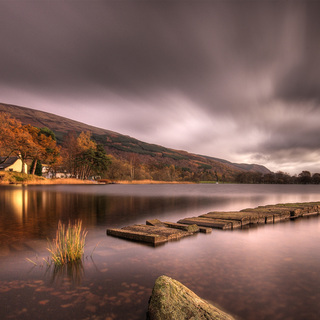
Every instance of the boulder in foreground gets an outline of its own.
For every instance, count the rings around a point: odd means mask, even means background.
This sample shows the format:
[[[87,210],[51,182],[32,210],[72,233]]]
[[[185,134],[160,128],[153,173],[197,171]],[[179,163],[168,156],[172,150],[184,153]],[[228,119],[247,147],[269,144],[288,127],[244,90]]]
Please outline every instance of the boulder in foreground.
[[[148,320],[155,320],[191,319],[196,320],[209,319],[224,320],[234,320],[233,317],[220,310],[199,297],[193,292],[179,282],[167,276],[160,276],[155,283],[149,303],[148,312]]]

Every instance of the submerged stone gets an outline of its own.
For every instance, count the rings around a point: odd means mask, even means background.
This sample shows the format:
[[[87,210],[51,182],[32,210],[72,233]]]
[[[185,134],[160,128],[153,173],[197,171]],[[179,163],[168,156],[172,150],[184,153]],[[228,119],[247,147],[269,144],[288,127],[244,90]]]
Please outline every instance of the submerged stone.
[[[196,294],[179,282],[167,276],[160,276],[155,283],[149,303],[148,312],[148,320],[174,320],[178,319],[180,320],[187,319],[200,320],[204,319],[227,320],[235,319],[233,317],[215,307],[206,301],[197,296]]]

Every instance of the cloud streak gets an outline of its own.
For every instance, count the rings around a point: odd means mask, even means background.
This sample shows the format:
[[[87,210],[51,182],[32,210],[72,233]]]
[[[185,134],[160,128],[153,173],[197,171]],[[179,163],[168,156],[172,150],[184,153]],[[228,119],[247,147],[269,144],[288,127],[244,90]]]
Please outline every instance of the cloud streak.
[[[313,1],[243,1],[65,1],[57,3],[30,1],[26,7],[19,1],[2,1],[0,13],[0,37],[1,41],[0,62],[0,86],[3,102],[23,105],[59,114],[97,126],[131,135],[142,140],[192,152],[219,157],[238,162],[258,161],[274,170],[282,170],[296,173],[304,166],[320,172],[320,162],[316,159],[320,153],[319,136],[320,74],[319,69],[320,3]]]

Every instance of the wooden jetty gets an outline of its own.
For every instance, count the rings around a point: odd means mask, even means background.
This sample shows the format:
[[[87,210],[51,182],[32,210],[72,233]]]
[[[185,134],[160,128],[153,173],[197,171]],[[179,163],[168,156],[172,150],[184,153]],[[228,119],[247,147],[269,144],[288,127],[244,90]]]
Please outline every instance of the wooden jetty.
[[[107,234],[113,236],[135,241],[148,243],[155,246],[173,240],[177,240],[194,234],[199,232],[208,233],[212,232],[212,229],[230,230],[243,228],[255,224],[265,224],[274,223],[320,214],[320,202],[308,202],[304,203],[290,203],[262,206],[244,209],[240,211],[215,211],[204,214],[197,217],[190,217],[182,219],[177,222],[164,222],[157,219],[147,220],[145,225],[134,225],[121,228],[117,228],[107,229]]]
[[[122,229],[107,229],[107,234],[113,236],[141,242],[145,242],[154,245],[159,245],[171,240],[177,240],[182,238],[193,234],[199,232],[199,227],[195,225],[190,226],[185,226],[187,229],[181,229],[181,224],[177,224],[173,227],[174,223],[170,223],[170,226],[148,225],[136,225],[120,228]]]

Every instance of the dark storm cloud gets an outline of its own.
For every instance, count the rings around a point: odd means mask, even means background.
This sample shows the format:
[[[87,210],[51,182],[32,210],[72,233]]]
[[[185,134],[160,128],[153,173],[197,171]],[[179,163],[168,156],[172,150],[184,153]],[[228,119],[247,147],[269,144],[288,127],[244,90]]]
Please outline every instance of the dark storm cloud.
[[[108,2],[84,2],[68,1],[51,3],[28,2],[28,6],[24,6],[19,2],[5,2],[2,12],[0,34],[2,42],[2,77],[13,82],[19,81],[31,85],[48,85],[52,84],[70,87],[97,83],[120,90],[132,92],[151,90],[162,90],[174,87],[193,94],[197,98],[211,103],[215,95],[224,95],[221,82],[226,84],[233,73],[253,74],[258,76],[281,54],[283,21],[286,14],[284,5],[277,4],[267,5],[258,5],[251,2],[240,6],[233,2],[174,2]]]
[[[279,78],[277,94],[285,100],[292,101],[303,101],[314,100],[320,103],[320,47],[319,34],[320,26],[319,11],[320,7],[318,1],[309,1],[304,8],[304,13],[305,17],[301,32],[303,33],[300,47],[292,48],[292,50],[301,50],[301,53],[295,64],[290,65]]]
[[[188,32],[186,24],[190,12],[183,15],[179,21],[180,11],[175,5],[149,4],[145,2],[93,2],[89,6],[87,2],[69,2],[54,4],[39,5],[39,2],[31,2],[30,6],[24,7],[18,2],[14,8],[10,3],[9,14],[3,12],[1,22],[1,37],[3,41],[2,60],[2,77],[12,81],[38,85],[47,85],[52,84],[71,87],[100,84],[123,91],[134,92],[148,89],[181,85],[182,80],[188,81],[189,77],[204,73],[208,62],[199,49],[193,41],[194,36]],[[193,27],[189,26],[191,33]]]
[[[171,146],[214,156],[243,156],[247,153],[266,159],[284,159],[291,156],[294,149],[303,148],[312,152],[320,150],[317,140],[320,132],[313,120],[318,118],[320,83],[320,34],[320,1],[245,1],[236,1],[6,1],[0,1],[0,89],[14,102],[30,97],[23,105],[38,106],[44,101],[52,101],[47,105],[66,116],[74,115],[80,120],[121,132],[128,133],[141,139]],[[106,121],[112,117],[115,128]]]
[[[290,124],[281,128],[273,129],[272,136],[263,143],[255,150],[259,151],[270,152],[284,150],[302,149],[313,150],[320,150],[320,143],[319,139],[320,133],[320,128],[309,128],[303,127],[299,124],[296,125]]]

